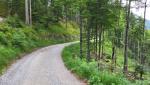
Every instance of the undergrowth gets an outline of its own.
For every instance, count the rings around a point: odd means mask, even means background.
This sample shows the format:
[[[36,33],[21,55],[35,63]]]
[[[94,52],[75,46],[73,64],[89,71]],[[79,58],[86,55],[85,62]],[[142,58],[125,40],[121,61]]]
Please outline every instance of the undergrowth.
[[[53,44],[62,43],[75,40],[77,35],[75,35],[75,37],[70,34],[70,32],[73,32],[69,30],[62,31],[55,33],[54,30],[50,30],[53,29],[57,30],[57,29],[61,30],[61,28],[64,29],[63,23],[59,23],[53,24],[47,28],[46,28],[43,26],[42,25],[40,26],[33,25],[33,27],[27,26],[20,20],[19,19],[17,16],[12,16],[14,17],[8,17],[4,22],[0,23],[0,74],[2,74],[7,67],[14,61],[17,59],[21,58],[22,53],[27,53],[32,51],[36,48],[42,47]],[[79,30],[76,28],[67,28],[77,32]],[[72,25],[70,24],[69,24],[70,26]],[[68,34],[65,34],[66,32]],[[63,33],[64,31],[65,33]],[[54,33],[56,34],[53,34]]]
[[[130,81],[126,79],[122,73],[117,73],[119,74],[109,72],[109,71],[98,69],[97,68],[97,62],[93,60],[90,61],[92,62],[87,63],[85,59],[84,58],[82,59],[79,58],[79,51],[80,53],[79,49],[79,47],[80,49],[79,44],[75,44],[70,46],[69,46],[64,49],[62,54],[65,65],[69,68],[68,69],[77,74],[80,78],[85,79],[86,79],[89,85],[149,85],[150,83],[150,82],[145,80],[145,81],[138,80],[136,81]]]

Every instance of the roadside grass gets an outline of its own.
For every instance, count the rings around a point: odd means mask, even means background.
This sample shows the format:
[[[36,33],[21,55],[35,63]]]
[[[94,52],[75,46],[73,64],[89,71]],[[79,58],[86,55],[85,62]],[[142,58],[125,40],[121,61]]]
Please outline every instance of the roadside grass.
[[[87,63],[85,59],[86,58],[80,59],[79,56],[79,44],[74,44],[69,46],[64,49],[62,54],[64,62],[67,68],[76,74],[82,79],[86,79],[89,85],[149,85],[150,83],[148,80],[141,81],[141,80],[130,81],[126,79],[122,73],[111,73],[111,72],[107,70],[97,69],[98,68],[97,66],[97,62],[95,60],[91,60],[91,62]]]

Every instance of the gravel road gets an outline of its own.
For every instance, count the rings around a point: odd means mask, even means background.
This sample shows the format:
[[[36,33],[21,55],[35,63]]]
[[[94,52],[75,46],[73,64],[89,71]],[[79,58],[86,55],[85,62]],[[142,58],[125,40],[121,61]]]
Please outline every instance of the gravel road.
[[[68,43],[64,44],[60,44],[47,47],[40,49],[30,54],[23,57],[23,58],[19,60],[11,66],[5,74],[0,77],[0,85],[86,85],[86,84],[79,80],[69,71],[67,69],[64,65],[64,64],[61,57],[61,53],[64,47],[70,44],[71,43]]]

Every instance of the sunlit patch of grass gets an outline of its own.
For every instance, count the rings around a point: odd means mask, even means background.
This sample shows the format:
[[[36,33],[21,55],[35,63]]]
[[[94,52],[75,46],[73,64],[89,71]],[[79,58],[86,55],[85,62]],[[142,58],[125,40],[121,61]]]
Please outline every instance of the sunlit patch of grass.
[[[79,34],[79,29],[77,24],[76,26],[76,24],[72,22],[68,22],[67,25],[67,29],[66,27],[66,23],[62,22],[59,22],[59,23],[51,25],[49,29],[51,33],[55,34],[59,34],[70,35],[75,35]]]

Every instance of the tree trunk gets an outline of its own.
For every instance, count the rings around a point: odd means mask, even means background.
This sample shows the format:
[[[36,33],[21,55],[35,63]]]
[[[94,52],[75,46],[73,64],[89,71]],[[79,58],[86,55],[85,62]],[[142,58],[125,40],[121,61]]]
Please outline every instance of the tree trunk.
[[[87,30],[86,37],[87,41],[86,39],[87,52],[87,62],[89,62],[91,58],[90,49],[91,44],[90,46],[91,33],[91,28],[92,24],[91,20],[92,22],[92,18],[88,18],[86,25],[87,23]]]
[[[96,32],[95,36],[96,40],[95,41],[95,47],[96,57],[98,60],[97,56],[98,58],[97,54],[98,48],[97,44],[98,46],[98,27],[96,23],[96,29],[95,34]]]
[[[101,55],[101,59],[103,59],[104,55],[103,57],[104,51],[104,40],[105,42],[104,37],[104,30],[102,26],[102,43],[101,47],[102,45],[101,50],[102,48]]]
[[[88,26],[87,31],[87,60],[89,63],[90,59],[90,26]]]
[[[29,16],[30,14],[29,19],[30,25],[32,25],[32,2],[33,1],[29,0],[29,13],[30,11]]]
[[[146,0],[144,4],[145,4],[144,11],[144,16],[143,29],[143,34],[142,41],[143,39],[142,43],[142,47],[141,58],[141,63],[143,66],[144,62],[144,56],[145,58],[144,51],[145,50],[144,47],[145,33],[145,23],[146,17],[147,5],[147,0]]]
[[[26,21],[25,19],[26,24],[27,24],[31,23],[29,21],[29,1],[27,0],[25,0],[25,15],[26,19],[25,17]]]
[[[98,56],[99,54],[99,61],[101,57],[101,43],[102,45],[101,41],[102,35],[102,30],[99,30],[99,51]],[[102,26],[101,27],[102,29]]]
[[[83,43],[83,38],[82,40],[83,36],[82,34],[83,32],[82,26],[82,22],[81,9],[80,12],[80,56],[81,60],[83,56],[83,51],[82,47]]]
[[[116,58],[115,55],[115,46],[113,44],[112,51],[112,66],[111,71],[113,72],[114,68],[115,64],[114,66]]]
[[[128,71],[128,34],[130,21],[129,19],[130,17],[130,10],[131,0],[125,2],[127,3],[126,6],[127,4],[126,11],[127,9],[126,18],[126,25],[125,34],[124,47],[124,67],[123,70],[125,75]]]

